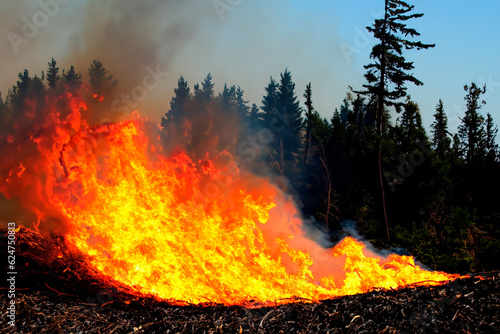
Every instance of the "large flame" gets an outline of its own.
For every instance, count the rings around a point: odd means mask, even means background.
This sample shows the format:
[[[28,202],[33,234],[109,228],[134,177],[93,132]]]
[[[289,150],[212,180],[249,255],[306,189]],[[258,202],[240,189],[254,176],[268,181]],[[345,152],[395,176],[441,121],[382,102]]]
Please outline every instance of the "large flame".
[[[396,288],[418,282],[433,284],[458,277],[440,272],[429,272],[416,266],[412,257],[392,255],[385,259],[367,253],[364,244],[348,236],[330,251],[323,249],[304,237],[297,212],[289,198],[269,181],[239,169],[230,153],[226,151],[194,162],[185,151],[177,150],[167,156],[148,135],[151,124],[137,115],[133,120],[90,127],[82,116],[87,107],[75,97],[68,95],[70,110],[64,114],[48,106],[42,123],[45,130],[29,138],[28,142],[36,146],[36,154],[24,156],[18,161],[10,160],[11,169],[2,176],[0,191],[9,197],[18,195],[16,189],[32,189],[39,201],[24,204],[36,209],[42,219],[47,218],[49,206],[71,225],[66,239],[90,258],[91,264],[103,274],[125,283],[138,292],[155,295],[159,298],[197,303],[208,301],[227,304],[240,304],[250,300],[262,303],[297,298],[316,300],[369,291],[375,288]],[[7,144],[18,149],[27,141],[12,137]]]

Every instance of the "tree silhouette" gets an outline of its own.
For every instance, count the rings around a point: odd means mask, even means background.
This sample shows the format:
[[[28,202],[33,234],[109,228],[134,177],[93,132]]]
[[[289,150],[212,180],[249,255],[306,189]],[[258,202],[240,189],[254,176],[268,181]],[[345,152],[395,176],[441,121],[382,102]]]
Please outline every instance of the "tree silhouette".
[[[118,83],[118,81],[113,79],[113,75],[109,74],[108,71],[99,60],[94,60],[91,64],[88,70],[89,79],[89,83],[91,88],[91,93],[98,95],[103,95],[107,93],[109,89],[110,89]]]
[[[314,111],[314,108],[312,104],[312,91],[311,84],[310,81],[306,88],[304,95],[303,95],[306,100],[305,102],[306,108],[306,114],[305,112],[306,121],[305,119],[306,125],[305,146],[304,161],[304,165],[306,164],[309,150],[311,144],[312,134],[312,127]]]
[[[48,64],[48,67],[46,78],[48,85],[50,89],[55,89],[56,86],[60,78],[59,73],[58,75],[59,69],[56,65],[57,65],[56,62],[53,57]]]
[[[487,114],[486,125],[486,141],[485,145],[486,151],[487,156],[490,161],[495,161],[498,155],[498,145],[495,140],[498,132],[498,128],[494,125],[493,120],[493,119],[490,113]]]
[[[191,99],[191,95],[190,88],[187,82],[182,75],[179,77],[178,82],[177,88],[174,89],[174,95],[170,102],[170,109],[168,113],[162,119],[162,127],[167,119],[178,120],[185,114],[187,106]]]
[[[78,90],[81,86],[82,83],[81,78],[81,74],[76,72],[74,66],[71,66],[69,70],[67,71],[63,71],[62,77],[62,81],[63,83],[70,92],[74,92]]]
[[[419,41],[411,41],[405,38],[413,38],[420,35],[415,29],[407,27],[404,22],[410,19],[422,17],[422,13],[410,13],[415,7],[401,0],[385,0],[384,17],[380,19],[376,19],[373,25],[366,28],[380,41],[372,49],[370,57],[374,62],[364,66],[367,71],[365,78],[368,83],[362,86],[366,89],[358,93],[374,96],[376,104],[376,120],[377,132],[380,137],[384,132],[384,111],[386,107],[394,106],[398,112],[404,103],[399,100],[406,96],[406,82],[411,82],[417,85],[424,84],[409,72],[414,68],[413,62],[407,62],[403,55],[403,49],[425,49],[436,46],[432,44],[424,44]],[[390,239],[385,200],[385,194],[382,173],[382,149],[381,138],[379,138],[379,174],[383,209],[386,226],[387,239]]]
[[[466,160],[469,164],[476,162],[478,158],[484,154],[484,118],[479,114],[479,110],[482,104],[486,104],[484,100],[480,100],[481,95],[486,94],[486,86],[485,84],[481,90],[474,82],[469,85],[465,85],[464,90],[468,93],[465,97],[466,105],[466,112],[458,129],[460,138],[462,145],[462,151],[465,156]]]
[[[440,99],[436,107],[436,111],[434,115],[434,121],[431,126],[432,128],[432,143],[437,155],[439,159],[443,160],[448,152],[450,148],[451,141],[449,136],[448,127],[448,122],[447,117],[444,111],[443,101]]]

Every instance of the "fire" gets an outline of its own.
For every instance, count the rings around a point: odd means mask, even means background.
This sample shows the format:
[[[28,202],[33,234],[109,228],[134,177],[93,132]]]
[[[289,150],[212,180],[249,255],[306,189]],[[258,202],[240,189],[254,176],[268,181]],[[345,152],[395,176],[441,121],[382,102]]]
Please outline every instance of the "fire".
[[[128,285],[137,292],[154,295],[161,299],[194,303],[213,302],[231,305],[252,301],[263,303],[298,298],[317,300],[365,292],[378,288],[395,288],[420,282],[435,284],[459,277],[441,272],[429,272],[415,265],[412,257],[392,255],[385,259],[367,255],[364,244],[348,236],[319,259],[307,247],[295,246],[300,238],[304,239],[296,209],[281,191],[268,180],[239,169],[229,151],[195,161],[182,149],[168,155],[147,135],[150,124],[139,116],[131,120],[91,127],[85,122],[86,105],[74,96],[67,96],[71,110],[63,115],[49,108],[44,125],[50,135],[30,137],[31,144],[36,145],[37,159],[36,164],[26,158],[17,162],[0,184],[0,191],[9,197],[15,196],[15,188],[32,186],[40,197],[46,196],[48,202],[38,209],[43,220],[43,207],[53,207],[70,226],[67,241],[89,256],[90,263],[106,277],[111,277]],[[324,275],[318,268],[334,268],[339,260],[345,263],[341,271],[343,281],[334,275]],[[287,228],[276,233],[276,223]],[[19,141],[13,140],[11,145],[21,145]]]

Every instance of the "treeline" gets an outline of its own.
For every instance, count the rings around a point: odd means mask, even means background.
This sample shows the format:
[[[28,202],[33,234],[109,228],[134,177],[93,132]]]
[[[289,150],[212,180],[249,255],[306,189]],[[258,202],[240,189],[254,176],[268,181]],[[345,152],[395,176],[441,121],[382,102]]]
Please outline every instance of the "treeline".
[[[304,216],[312,216],[335,234],[342,220],[349,219],[356,221],[361,232],[375,244],[382,246],[403,246],[432,268],[451,271],[483,270],[497,268],[500,252],[499,231],[500,209],[495,190],[500,188],[500,154],[496,141],[497,129],[490,114],[481,115],[481,96],[487,91],[473,83],[465,87],[465,102],[467,109],[455,134],[449,132],[444,102],[438,101],[430,134],[424,129],[418,104],[408,98],[396,120],[390,123],[389,111],[385,114],[382,135],[377,134],[376,101],[350,92],[329,119],[322,118],[314,107],[311,83],[304,90],[304,105],[299,104],[298,94],[290,72],[286,69],[278,80],[270,79],[260,104],[249,104],[241,87],[225,87],[216,95],[211,75],[192,90],[184,79],[180,78],[167,112],[161,123],[163,129],[183,129],[185,121],[194,120],[202,113],[211,113],[210,120],[217,118],[220,125],[241,124],[232,144],[242,161],[252,161],[252,165],[262,166],[289,181],[290,190],[301,204]],[[41,119],[48,96],[68,92],[83,94],[92,103],[105,103],[96,101],[95,95],[113,87],[115,81],[99,61],[94,61],[88,70],[93,83],[85,83],[73,67],[60,73],[53,59],[45,75],[31,77],[27,70],[19,74],[19,81],[9,90],[5,102],[0,96],[1,145],[8,145],[8,136],[16,131],[14,124],[28,124],[30,120],[19,121],[26,109],[35,107],[33,119]],[[203,150],[202,143],[215,136],[234,135],[231,131],[215,131],[216,123],[192,122],[189,129],[188,149]],[[381,203],[378,170],[378,141],[382,142],[382,159],[383,181],[386,186],[386,208],[392,239],[387,240]],[[220,150],[227,149],[228,140],[219,140]]]
[[[365,66],[367,83],[361,91],[351,90],[329,118],[324,118],[314,109],[312,84],[296,89],[290,72],[286,69],[277,80],[271,78],[259,103],[250,105],[240,87],[225,85],[221,92],[216,93],[211,75],[191,88],[184,78],[180,77],[168,110],[161,121],[163,139],[171,141],[181,138],[189,153],[203,155],[207,149],[227,150],[232,147],[237,159],[253,168],[256,173],[273,173],[289,183],[288,190],[301,205],[304,216],[310,216],[330,231],[333,240],[344,219],[355,220],[361,233],[380,247],[403,246],[431,268],[455,272],[499,269],[500,245],[500,209],[496,192],[500,187],[500,152],[496,142],[497,128],[490,113],[481,113],[486,88],[473,83],[464,86],[466,111],[455,134],[449,130],[445,104],[439,99],[434,112],[434,121],[429,132],[424,129],[418,104],[407,96],[405,82],[422,85],[410,72],[414,66],[401,55],[404,49],[424,49],[434,46],[404,39],[419,34],[404,23],[423,14],[411,14],[413,7],[402,1],[386,0],[384,16],[367,29],[380,41],[373,49],[371,56],[374,62]],[[21,124],[32,132],[43,132],[43,113],[47,97],[73,92],[81,95],[92,109],[107,113],[110,106],[99,97],[111,94],[116,82],[99,61],[93,61],[88,71],[88,82],[82,82],[82,76],[72,67],[60,72],[53,58],[46,72],[31,78],[27,70],[19,74],[19,80],[9,91],[4,101],[0,95],[0,145],[9,145],[10,134],[24,130],[16,124]],[[97,123],[105,114],[93,113]],[[303,94],[305,105],[299,103],[298,94]],[[392,111],[396,111],[397,118],[391,121]],[[61,105],[60,114],[68,109]]]
[[[305,106],[299,105],[297,93],[289,71],[285,69],[278,82],[271,78],[260,106],[246,102],[240,87],[225,87],[217,96],[213,90],[212,76],[208,75],[201,85],[195,85],[193,92],[182,76],[170,104],[170,110],[161,121],[165,129],[171,124],[181,128],[185,116],[190,120],[193,107],[206,111],[217,106],[224,113],[236,115],[245,126],[236,140],[244,158],[252,146],[263,154],[258,158],[277,175],[283,175],[290,183],[305,215],[313,217],[334,232],[340,229],[340,221],[347,219],[356,221],[361,232],[375,244],[384,247],[394,245],[406,247],[423,262],[436,269],[455,271],[483,270],[498,267],[497,260],[500,254],[499,227],[500,210],[497,197],[489,190],[500,186],[500,171],[499,150],[496,140],[497,129],[489,112],[485,117],[480,114],[481,96],[486,90],[473,83],[465,87],[466,112],[456,134],[450,133],[443,101],[438,101],[430,134],[424,129],[418,104],[407,98],[397,119],[391,123],[387,111],[381,137],[383,180],[387,188],[386,201],[388,219],[393,237],[389,245],[386,235],[380,196],[378,168],[378,140],[375,101],[366,99],[359,94],[349,93],[330,119],[322,118],[313,105],[311,83],[304,90]],[[258,134],[264,134],[264,143],[259,141]]]

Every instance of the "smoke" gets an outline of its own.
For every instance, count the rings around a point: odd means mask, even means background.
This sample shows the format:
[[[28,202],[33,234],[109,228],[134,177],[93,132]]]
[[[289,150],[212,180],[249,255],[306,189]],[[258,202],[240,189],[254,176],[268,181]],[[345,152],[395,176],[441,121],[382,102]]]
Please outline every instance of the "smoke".
[[[305,76],[301,65],[316,44],[313,24],[308,23],[291,29],[281,27],[275,19],[287,12],[290,5],[284,1],[266,3],[264,7],[243,3],[222,14],[214,9],[213,1],[167,1],[151,0],[141,1],[99,0],[75,1],[54,0],[37,2],[19,1],[4,1],[0,15],[6,34],[13,33],[27,41],[14,47],[8,39],[1,40],[3,62],[9,65],[0,82],[1,89],[15,82],[16,74],[27,67],[32,74],[41,73],[52,56],[56,59],[61,70],[73,65],[88,82],[87,70],[92,59],[99,59],[119,83],[104,97],[104,101],[90,105],[88,119],[91,124],[123,119],[135,109],[157,118],[168,110],[168,103],[179,74],[201,81],[200,73],[216,72],[220,76],[213,79],[217,82],[229,81],[248,88],[246,99],[259,103],[270,74],[277,74],[287,66],[293,71],[297,69],[300,79],[296,87],[301,87],[319,73],[335,76],[331,67],[310,68],[310,77]],[[286,180],[273,176],[257,157],[250,159],[237,151],[239,133],[243,130],[239,120],[230,114],[222,112],[217,106],[203,107],[195,105],[182,125],[167,128],[166,154],[178,148],[187,149],[196,160],[205,158],[207,151],[213,157],[225,150],[233,155],[238,167],[248,170],[259,170],[259,175],[267,175],[284,190],[291,192]],[[311,224],[303,223],[309,237],[317,240],[324,246],[330,245]],[[33,165],[23,166],[36,171],[36,161],[29,156],[34,148],[24,148],[20,161],[31,161]],[[9,217],[20,205],[12,202],[2,205],[9,208]],[[25,123],[28,127],[46,120],[35,119]],[[35,32],[26,36],[26,27],[35,26]],[[335,34],[329,34],[333,41],[324,47],[331,48],[335,44]],[[37,135],[34,130],[26,130],[25,136]],[[14,152],[7,152],[12,158],[20,156]],[[44,14],[48,22],[40,21]],[[44,203],[36,203],[40,207],[46,207]],[[152,72],[161,74],[155,78]],[[237,29],[226,29],[233,25]]]
[[[172,93],[175,79],[167,75],[172,69],[173,63],[181,52],[203,29],[210,30],[213,23],[219,21],[210,1],[187,0],[183,1],[160,1],[156,0],[134,1],[121,1],[117,0],[103,1],[94,0],[80,1],[47,0],[45,1],[3,1],[0,17],[3,23],[2,34],[11,36],[0,40],[3,67],[0,88],[5,93],[8,87],[14,83],[18,73],[28,67],[31,75],[40,73],[47,68],[47,63],[52,57],[56,60],[61,71],[66,70],[72,65],[88,81],[88,69],[92,60],[98,59],[119,83],[105,98],[99,109],[104,113],[99,121],[114,120],[140,108],[150,114],[160,115],[168,110],[168,99],[164,95]],[[151,72],[161,74],[151,79]]]

